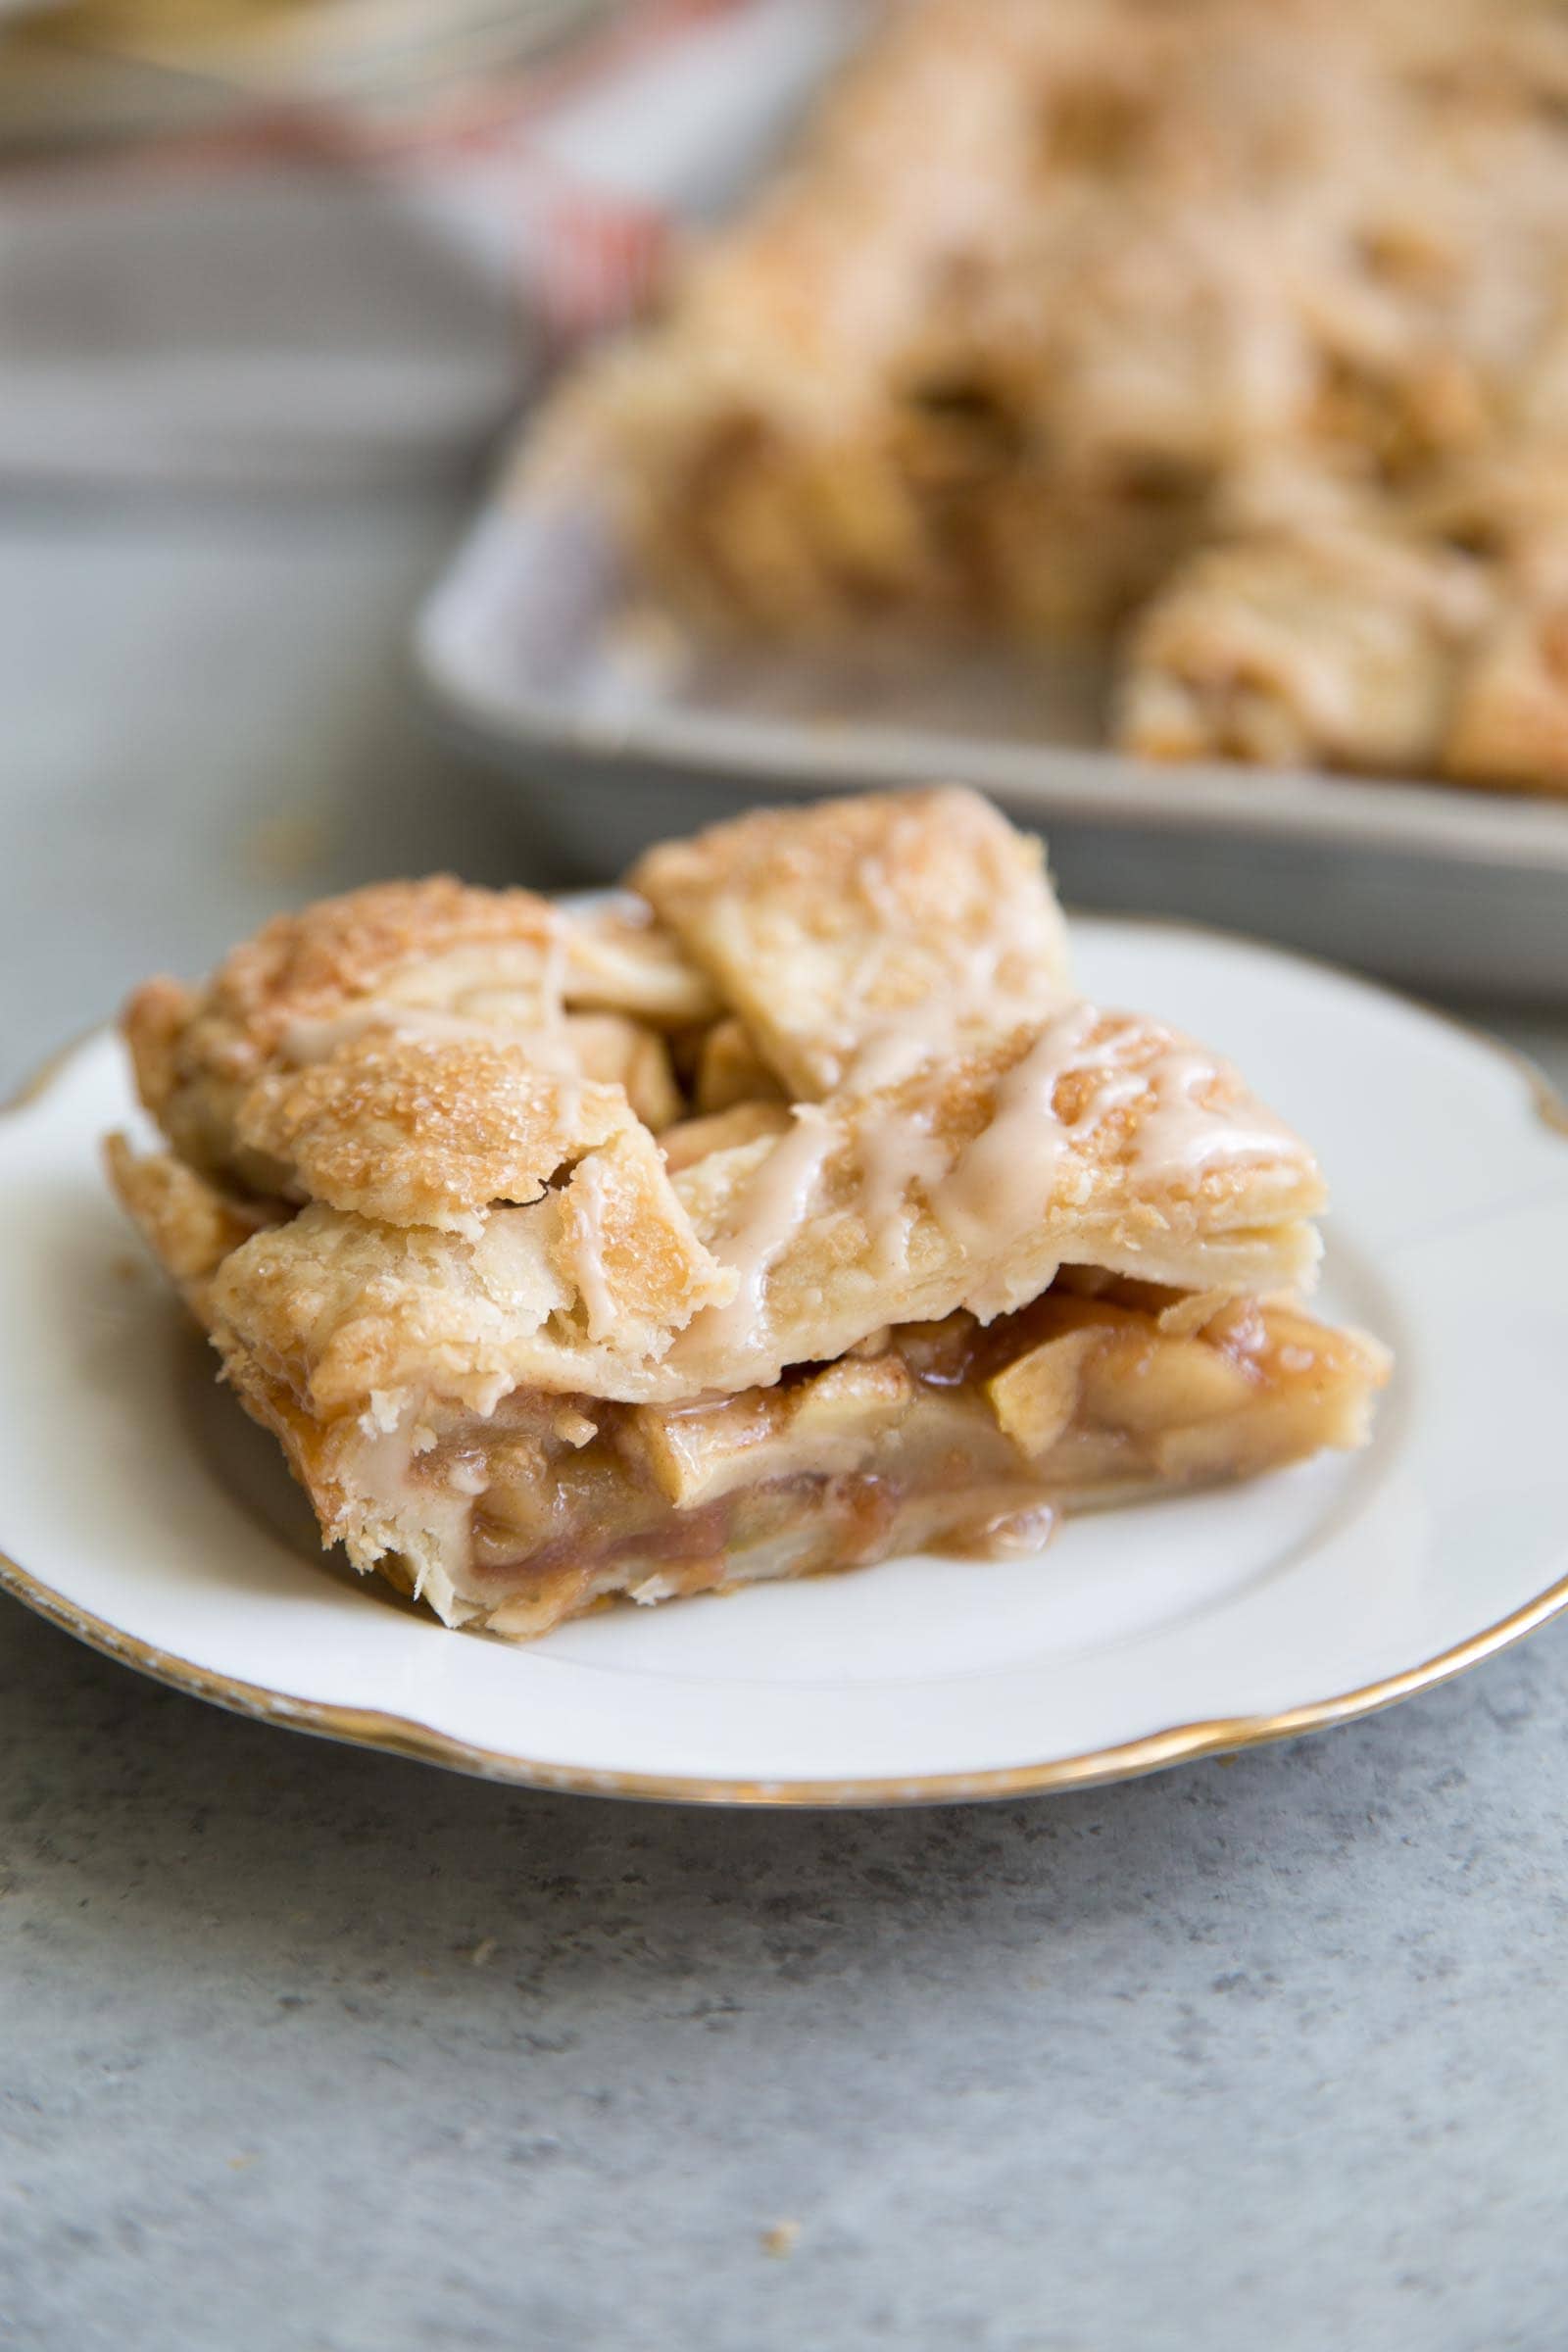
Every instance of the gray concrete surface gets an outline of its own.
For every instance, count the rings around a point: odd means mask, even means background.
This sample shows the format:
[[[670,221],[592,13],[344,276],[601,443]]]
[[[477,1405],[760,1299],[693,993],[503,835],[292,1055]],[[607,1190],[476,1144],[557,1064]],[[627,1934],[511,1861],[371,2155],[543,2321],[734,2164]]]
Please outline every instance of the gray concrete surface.
[[[1568,2338],[1561,2174],[1568,2124],[1568,1625],[1395,1712],[1334,1735],[1108,1791],[975,1811],[838,1819],[643,1810],[502,1790],[243,1723],[143,1682],[0,1602],[0,2342],[33,2352],[437,2351],[828,2352],[858,2344],[988,2352],[1556,2352]],[[0,516],[1,1082],[9,1082],[156,963],[196,969],[277,902],[373,875],[450,863],[483,880],[529,872],[530,852],[503,799],[422,730],[399,676],[404,619],[457,518],[432,504],[94,511],[37,505]],[[1568,1081],[1568,1020],[1507,1022]]]

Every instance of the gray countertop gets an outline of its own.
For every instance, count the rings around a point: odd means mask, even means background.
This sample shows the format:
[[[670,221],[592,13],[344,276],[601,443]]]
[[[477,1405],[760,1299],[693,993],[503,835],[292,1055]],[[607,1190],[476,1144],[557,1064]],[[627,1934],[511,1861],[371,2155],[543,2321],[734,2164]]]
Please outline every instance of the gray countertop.
[[[257,1727],[143,1682],[0,1602],[0,2341],[53,2352],[637,2348],[754,2352],[871,2344],[1010,2352],[1312,2352],[1325,2343],[1406,2352],[1559,2352],[1568,2325],[1559,2171],[1568,2121],[1567,1623],[1401,1709],[1339,1733],[1105,1791],[972,1810],[845,1818],[690,1813],[518,1793]],[[278,903],[371,877],[450,864],[482,881],[535,877],[507,799],[423,728],[401,672],[407,612],[459,519],[434,499],[355,506],[15,508],[0,520],[0,677],[3,681],[0,1080],[8,1083],[157,965],[197,970]],[[1568,1017],[1497,1021],[1568,1081]]]

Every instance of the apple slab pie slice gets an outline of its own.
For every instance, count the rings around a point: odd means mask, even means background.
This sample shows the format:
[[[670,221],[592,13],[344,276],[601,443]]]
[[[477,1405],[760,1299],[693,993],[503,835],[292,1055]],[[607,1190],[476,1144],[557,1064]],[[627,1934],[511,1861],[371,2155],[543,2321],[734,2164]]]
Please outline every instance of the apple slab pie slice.
[[[855,1567],[910,1548],[987,1557],[1039,1549],[1066,1510],[1260,1473],[1363,1440],[1387,1359],[1375,1342],[1306,1313],[1324,1189],[1310,1153],[1223,1061],[1155,1020],[1081,999],[1040,849],[973,795],[954,790],[760,812],[646,856],[616,899],[585,912],[442,880],[370,889],[273,921],[196,992],[161,979],[137,992],[124,1019],[141,1094],[170,1148],[141,1157],[120,1137],[109,1150],[118,1191],[211,1337],[236,1395],[279,1438],[330,1542],[459,1624],[526,1639],[617,1594],[648,1602],[751,1581]]]

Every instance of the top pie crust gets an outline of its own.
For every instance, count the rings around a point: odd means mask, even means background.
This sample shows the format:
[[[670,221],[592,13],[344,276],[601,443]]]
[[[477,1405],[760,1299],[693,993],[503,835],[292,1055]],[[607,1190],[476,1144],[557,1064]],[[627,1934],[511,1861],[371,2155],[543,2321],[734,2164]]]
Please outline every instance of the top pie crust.
[[[797,812],[764,810],[692,840],[663,845],[646,856],[629,877],[737,1013],[766,1062],[798,1100],[814,1100],[845,1086],[864,1089],[969,1042],[981,1043],[1045,1015],[1071,994],[1064,925],[1046,877],[1041,844],[1019,834],[972,793],[949,789],[910,803],[868,798],[827,805],[805,822]]]
[[[211,1320],[234,1380],[284,1390],[314,1415],[391,1418],[432,1393],[485,1412],[513,1389],[670,1403],[771,1382],[790,1365],[833,1360],[890,1323],[1003,1314],[1039,1295],[1062,1264],[1088,1264],[1200,1293],[1278,1292],[1310,1280],[1323,1189],[1310,1154],[1221,1060],[1142,1015],[1097,1011],[1071,995],[1061,922],[1038,854],[972,795],[947,790],[749,817],[646,859],[635,877],[647,897],[573,915],[520,892],[488,894],[442,882],[373,890],[272,924],[198,993],[156,981],[134,998],[126,1020],[143,1097],[175,1146],[175,1159],[119,1163],[121,1186]],[[697,1069],[718,1023],[739,1023],[768,1095],[667,1129],[668,1162],[626,1089],[574,1067],[571,1018],[587,1003],[627,1019],[673,1068]]]

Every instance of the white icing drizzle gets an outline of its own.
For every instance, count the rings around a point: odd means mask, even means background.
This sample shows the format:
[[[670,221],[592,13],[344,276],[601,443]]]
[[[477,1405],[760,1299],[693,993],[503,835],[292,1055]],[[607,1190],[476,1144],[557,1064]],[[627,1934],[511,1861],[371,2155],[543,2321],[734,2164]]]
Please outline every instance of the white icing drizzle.
[[[835,1060],[836,1088],[858,1094],[871,1093],[899,1083],[922,1067],[951,1056],[965,1046],[1004,1037],[1009,1031],[1038,1020],[1046,1009],[1043,993],[1004,988],[996,980],[994,964],[1001,952],[983,944],[973,952],[988,967],[951,985],[940,1000],[926,999],[870,1022],[858,1034],[850,1032]]]
[[[553,910],[546,950],[540,974],[541,1025],[546,1032],[559,1030],[564,1019],[565,983],[570,945],[568,929],[564,920]]]
[[[863,1129],[860,1140],[861,1209],[876,1265],[887,1271],[902,1270],[906,1263],[913,1210],[908,1197],[911,1184],[919,1181],[929,1196],[948,1172],[952,1156],[950,1148],[930,1132],[935,1101],[929,1100],[910,1108],[888,1111]]]
[[[737,1223],[710,1245],[715,1258],[736,1271],[740,1279],[734,1298],[726,1304],[703,1309],[677,1340],[668,1360],[745,1345],[755,1334],[761,1317],[768,1272],[808,1216],[827,1157],[841,1140],[841,1130],[824,1111],[812,1104],[797,1104],[793,1112],[795,1125],[775,1143],[745,1188],[737,1205]]]
[[[1136,1181],[1171,1186],[1194,1180],[1216,1164],[1236,1165],[1284,1153],[1299,1160],[1302,1147],[1288,1127],[1258,1104],[1249,1102],[1239,1116],[1234,1109],[1207,1106],[1199,1097],[1227,1071],[1225,1065],[1190,1047],[1173,1046],[1144,1072],[1144,1083],[1154,1099],[1140,1123],[1134,1141],[1132,1167]]]
[[[1066,1069],[1084,1064],[1083,1049],[1098,1017],[1094,1007],[1079,1004],[1048,1024],[1025,1054],[998,1083],[990,1121],[962,1150],[947,1176],[929,1195],[932,1212],[950,1237],[963,1246],[994,1245],[1023,1230],[1041,1216],[1053,1191],[1056,1169],[1069,1145],[1070,1131],[1054,1108],[1055,1089]]]
[[[326,1060],[342,1046],[355,1043],[373,1030],[383,1029],[404,1036],[457,1041],[496,1034],[493,1024],[435,1007],[407,1005],[372,998],[351,1004],[335,1014],[314,1019],[300,1019],[290,1024],[281,1041],[282,1058],[295,1067]]]
[[[573,1268],[586,1310],[590,1338],[598,1343],[613,1332],[617,1309],[604,1261],[606,1200],[603,1163],[591,1154],[579,1162],[570,1182],[568,1198],[575,1217]]]
[[[1042,938],[1039,902],[1001,890],[981,935],[961,942],[946,927],[912,1000],[889,1005],[876,1002],[884,968],[874,952],[862,958],[858,976],[845,989],[833,1036],[824,1040],[826,1073],[834,1088],[865,1094],[899,1082],[920,1067],[951,1054],[964,1039],[995,1038],[1040,1017],[1071,992],[1053,972],[1050,940]],[[910,915],[883,858],[868,856],[858,863],[855,879],[879,930],[902,943],[908,941]],[[918,836],[924,820],[910,817],[908,827]],[[914,976],[906,969],[898,975],[906,983]],[[892,850],[897,870],[897,835]]]
[[[1025,954],[1025,945],[1003,929],[971,944],[967,952],[965,968],[945,984],[940,997],[929,997],[850,1032],[838,1062],[840,1088],[856,1094],[871,1093],[902,1082],[922,1067],[950,1057],[966,1044],[1004,1037],[1009,1031],[1041,1019],[1053,993],[1038,969],[1025,964],[1023,985],[1004,981],[1001,968],[1010,956]]]
[[[860,1128],[861,1206],[874,1257],[882,1266],[904,1266],[911,1221],[909,1187],[918,1182],[939,1224],[961,1247],[1003,1246],[1040,1220],[1051,1199],[1059,1165],[1077,1134],[1093,1130],[1123,1104],[1147,1105],[1134,1133],[1129,1171],[1136,1186],[1171,1188],[1195,1180],[1217,1163],[1234,1165],[1301,1149],[1285,1125],[1250,1102],[1243,1113],[1207,1105],[1200,1096],[1225,1074],[1225,1064],[1191,1047],[1175,1044],[1141,1070],[1129,1058],[1141,1041],[1137,1030],[1119,1030],[1095,1047],[1090,1041],[1101,1014],[1081,1002],[1053,1018],[997,1087],[990,1121],[954,1158],[930,1130],[937,1098],[889,1107]],[[1078,1118],[1065,1122],[1054,1108],[1058,1083],[1069,1073],[1092,1073],[1094,1082]]]
[[[1054,1016],[997,1084],[989,1122],[956,1154],[932,1129],[941,1099],[941,1075],[912,1102],[890,1103],[858,1122],[859,1203],[874,1262],[889,1270],[904,1268],[915,1210],[910,1189],[920,1187],[931,1214],[955,1244],[980,1252],[1004,1250],[1041,1223],[1074,1141],[1125,1105],[1145,1106],[1129,1154],[1128,1173],[1139,1188],[1168,1187],[1196,1179],[1217,1163],[1237,1164],[1300,1147],[1279,1121],[1250,1103],[1243,1113],[1208,1106],[1200,1096],[1225,1074],[1225,1064],[1190,1047],[1174,1044],[1141,1069],[1134,1063],[1147,1032],[1124,1027],[1092,1044],[1102,1015],[1092,1004],[1079,1001]],[[742,1278],[732,1302],[700,1314],[677,1343],[671,1359],[743,1346],[755,1337],[762,1312],[768,1274],[808,1215],[824,1162],[845,1132],[826,1107],[796,1105],[794,1126],[761,1163],[740,1200],[736,1224],[710,1247]],[[1057,1113],[1056,1090],[1070,1072],[1092,1078],[1083,1106],[1070,1121]]]
[[[567,1129],[579,1129],[582,1115],[582,1075],[569,1032],[561,1024],[541,1029],[509,1030],[507,1041],[520,1045],[534,1067],[558,1081],[561,1118]],[[555,1019],[560,1024],[561,1016],[558,1004]]]
[[[927,1008],[918,1008],[904,1020],[891,1020],[873,1028],[852,1052],[841,1082],[846,1091],[857,1094],[870,1094],[898,1084],[928,1064],[942,1049]]]
[[[350,1001],[329,1016],[297,1018],[283,1034],[282,1056],[296,1066],[318,1061],[375,1028],[446,1040],[501,1034],[527,1044],[542,1067],[560,1068],[568,1050],[563,1046],[553,1061],[543,1041],[562,1032],[568,1014],[576,927],[560,909],[551,909],[542,942],[515,946],[500,943],[451,953],[386,975],[380,992]],[[421,990],[447,997],[446,1004],[420,1001]]]

